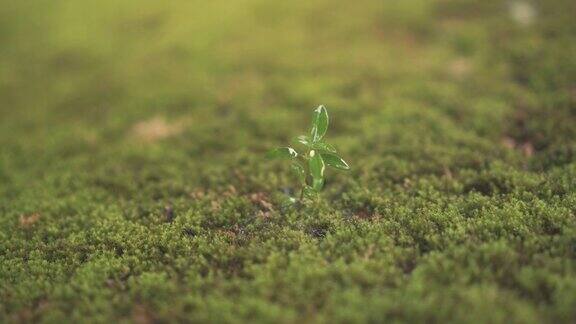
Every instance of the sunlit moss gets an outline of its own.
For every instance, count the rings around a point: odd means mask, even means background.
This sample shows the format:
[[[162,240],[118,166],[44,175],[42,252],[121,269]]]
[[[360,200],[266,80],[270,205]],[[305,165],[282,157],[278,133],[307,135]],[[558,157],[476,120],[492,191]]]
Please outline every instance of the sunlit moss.
[[[534,11],[530,24],[519,24],[503,1],[304,1],[272,2],[261,0],[209,1],[59,1],[17,1],[0,7],[0,322],[88,322],[145,321],[240,322],[428,322],[545,323],[567,322],[576,318],[576,87],[574,0],[525,2]],[[264,161],[264,151],[294,138],[309,121],[310,108],[323,103],[331,110],[330,140],[354,167],[348,174],[329,173],[321,202],[312,206],[283,207],[281,198],[296,191],[288,169]]]

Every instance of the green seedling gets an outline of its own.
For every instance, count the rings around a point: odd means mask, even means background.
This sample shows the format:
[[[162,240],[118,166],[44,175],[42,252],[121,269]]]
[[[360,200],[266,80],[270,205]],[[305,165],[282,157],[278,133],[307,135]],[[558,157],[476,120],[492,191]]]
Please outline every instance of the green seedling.
[[[327,131],[329,123],[328,113],[325,107],[321,105],[313,113],[313,117],[310,135],[302,135],[296,138],[296,142],[302,144],[306,149],[307,153],[299,154],[293,147],[282,147],[271,150],[267,155],[270,158],[288,160],[291,162],[291,167],[302,186],[300,193],[300,200],[307,198],[313,199],[317,198],[325,183],[325,167],[328,166],[340,170],[350,170],[349,166],[337,153],[336,149],[331,145],[324,141],[324,137]]]

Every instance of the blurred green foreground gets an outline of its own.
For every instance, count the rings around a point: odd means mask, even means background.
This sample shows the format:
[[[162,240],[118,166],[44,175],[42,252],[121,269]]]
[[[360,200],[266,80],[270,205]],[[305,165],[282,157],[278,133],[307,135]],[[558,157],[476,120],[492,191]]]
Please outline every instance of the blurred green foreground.
[[[268,1],[4,0],[0,2],[0,322],[95,323],[205,322],[308,323],[402,322],[567,323],[576,320],[576,32],[576,1],[362,0]],[[307,127],[311,112],[319,103],[327,106],[332,119],[329,138],[353,168],[348,174],[330,173],[321,205],[282,208],[283,191],[290,193],[296,185],[288,167],[262,159],[266,149],[287,143]]]

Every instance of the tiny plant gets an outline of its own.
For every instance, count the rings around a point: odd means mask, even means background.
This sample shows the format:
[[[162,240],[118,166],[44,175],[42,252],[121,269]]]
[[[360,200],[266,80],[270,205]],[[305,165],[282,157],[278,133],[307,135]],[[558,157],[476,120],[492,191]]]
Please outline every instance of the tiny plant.
[[[276,159],[290,160],[292,168],[302,186],[300,193],[300,201],[304,198],[316,198],[323,187],[325,182],[324,173],[326,166],[341,170],[350,170],[349,166],[337,153],[336,149],[331,145],[324,141],[324,137],[327,131],[329,123],[328,113],[325,107],[321,105],[313,112],[312,124],[309,136],[303,134],[295,140],[306,148],[307,153],[299,154],[293,147],[281,147],[272,150],[267,154],[269,158]]]

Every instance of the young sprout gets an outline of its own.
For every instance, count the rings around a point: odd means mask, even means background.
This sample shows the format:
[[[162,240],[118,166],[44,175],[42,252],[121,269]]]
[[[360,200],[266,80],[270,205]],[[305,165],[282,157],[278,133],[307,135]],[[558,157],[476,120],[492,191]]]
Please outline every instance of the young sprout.
[[[323,140],[328,128],[329,123],[329,119],[327,111],[323,105],[314,110],[311,130],[309,136],[303,135],[297,137],[297,141],[305,147],[308,152],[305,154],[299,154],[296,150],[291,147],[282,147],[271,150],[267,155],[269,158],[289,160],[292,168],[302,186],[300,199],[306,198],[316,198],[323,187],[325,182],[324,173],[326,166],[341,170],[350,170],[349,166],[338,154],[334,147]]]

